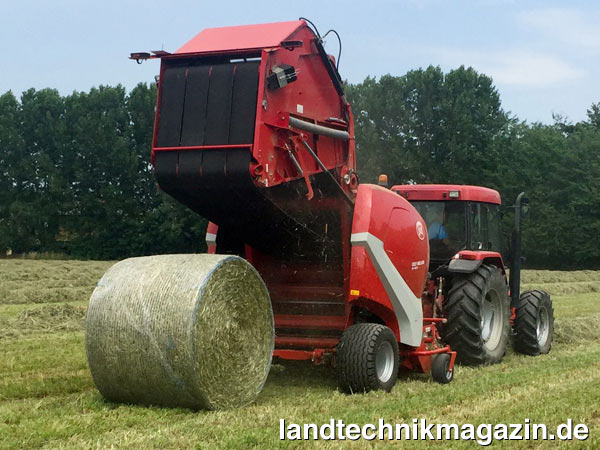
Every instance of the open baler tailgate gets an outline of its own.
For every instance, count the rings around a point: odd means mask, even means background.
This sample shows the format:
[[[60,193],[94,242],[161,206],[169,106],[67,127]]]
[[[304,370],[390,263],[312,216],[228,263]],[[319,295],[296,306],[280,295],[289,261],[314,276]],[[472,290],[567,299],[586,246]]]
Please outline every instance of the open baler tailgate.
[[[355,187],[353,130],[349,105],[336,91],[334,80],[330,75],[333,65],[319,54],[320,42],[303,21],[204,30],[174,54],[162,57],[158,107],[153,146],[153,162],[160,187],[181,202],[218,225],[222,249],[238,253],[247,244],[266,254],[314,260],[316,250],[331,260],[341,258],[341,214],[350,217],[352,191]]]

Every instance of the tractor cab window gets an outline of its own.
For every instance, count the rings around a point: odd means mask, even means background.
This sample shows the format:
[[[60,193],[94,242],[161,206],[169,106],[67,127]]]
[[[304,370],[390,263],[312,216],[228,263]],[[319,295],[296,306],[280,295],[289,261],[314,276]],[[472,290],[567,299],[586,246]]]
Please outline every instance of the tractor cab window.
[[[460,250],[465,248],[466,244],[465,203],[453,201],[415,201],[411,202],[426,222],[428,232],[430,248],[430,256],[432,260],[448,260]]]
[[[471,211],[471,236],[470,249],[474,250],[491,251],[500,251],[501,247],[500,222],[500,217],[499,206],[486,203],[473,203],[470,205]]]

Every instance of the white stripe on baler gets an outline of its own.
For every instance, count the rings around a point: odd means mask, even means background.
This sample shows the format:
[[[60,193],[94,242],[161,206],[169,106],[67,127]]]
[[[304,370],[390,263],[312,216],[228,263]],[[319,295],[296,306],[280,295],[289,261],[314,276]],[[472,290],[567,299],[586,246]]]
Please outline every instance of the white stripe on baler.
[[[216,239],[217,235],[213,233],[206,233],[206,243],[209,245],[216,244]]]
[[[392,304],[400,330],[400,342],[412,346],[420,346],[422,339],[423,315],[421,301],[414,294],[394,265],[385,251],[383,242],[375,236],[367,232],[351,234],[351,242],[353,246],[364,246],[370,258]]]

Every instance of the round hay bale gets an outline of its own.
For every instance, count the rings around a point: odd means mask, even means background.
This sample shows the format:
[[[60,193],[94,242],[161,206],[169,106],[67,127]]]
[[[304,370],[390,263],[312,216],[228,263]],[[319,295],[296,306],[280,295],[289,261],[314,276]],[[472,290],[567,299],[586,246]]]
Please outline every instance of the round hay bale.
[[[196,254],[192,255],[164,255],[126,259],[112,266],[101,279],[91,297],[86,320],[86,347],[88,362],[95,385],[105,398],[118,402],[150,404],[198,409],[224,409],[242,406],[253,401],[262,389],[270,368],[274,344],[274,326],[269,294],[257,271],[245,260],[236,256]]]

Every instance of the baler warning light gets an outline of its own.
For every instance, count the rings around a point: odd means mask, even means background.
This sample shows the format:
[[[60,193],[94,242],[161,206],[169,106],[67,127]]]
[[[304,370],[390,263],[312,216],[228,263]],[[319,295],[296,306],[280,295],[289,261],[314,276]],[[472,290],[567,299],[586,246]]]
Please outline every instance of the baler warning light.
[[[459,198],[460,194],[459,191],[450,191],[449,193],[449,197],[452,198]]]

